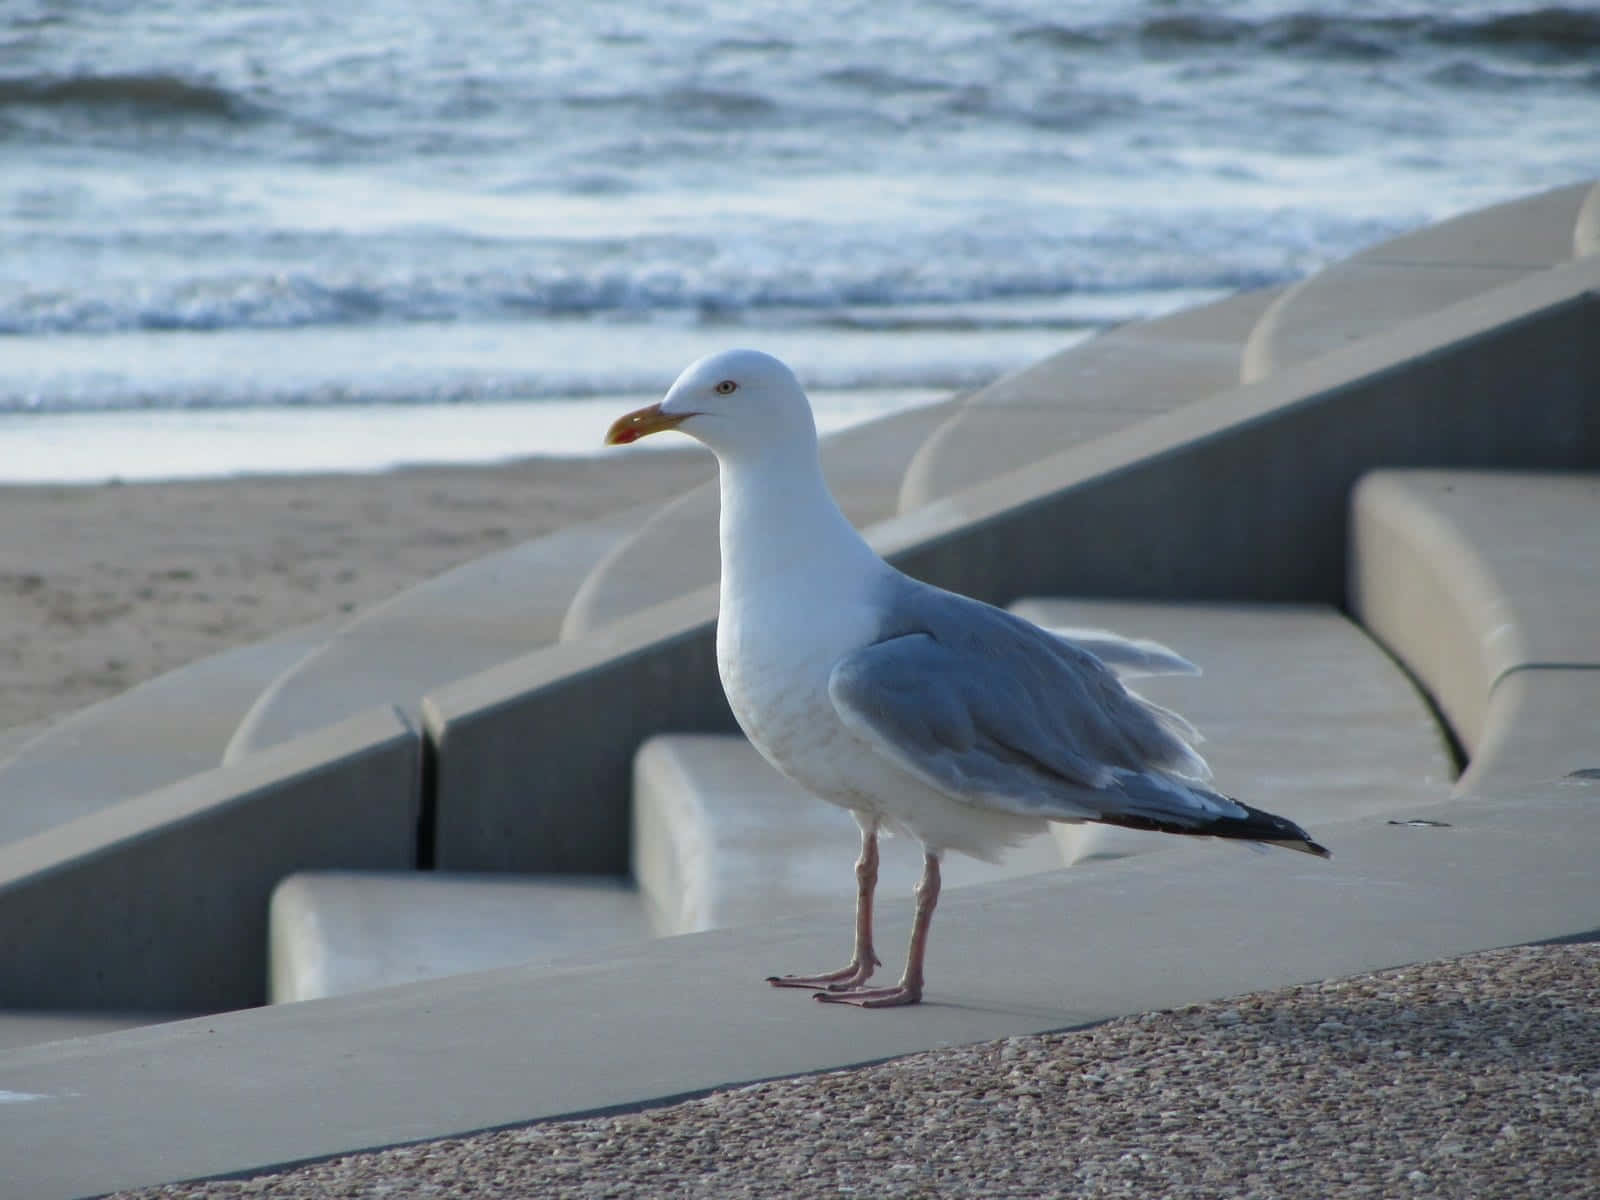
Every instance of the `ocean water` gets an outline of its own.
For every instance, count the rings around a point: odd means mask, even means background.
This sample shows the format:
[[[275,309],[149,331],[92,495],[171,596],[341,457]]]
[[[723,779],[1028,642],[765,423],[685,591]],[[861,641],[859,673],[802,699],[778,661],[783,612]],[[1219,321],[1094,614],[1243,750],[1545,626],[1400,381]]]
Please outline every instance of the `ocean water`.
[[[1600,174],[1600,4],[1059,0],[585,3],[407,0],[10,0],[0,7],[0,480],[137,478],[585,451],[620,406],[659,392],[692,357],[734,343],[773,349],[798,367],[830,427],[991,379],[1109,325],[1303,274],[1383,237],[1486,203]]]

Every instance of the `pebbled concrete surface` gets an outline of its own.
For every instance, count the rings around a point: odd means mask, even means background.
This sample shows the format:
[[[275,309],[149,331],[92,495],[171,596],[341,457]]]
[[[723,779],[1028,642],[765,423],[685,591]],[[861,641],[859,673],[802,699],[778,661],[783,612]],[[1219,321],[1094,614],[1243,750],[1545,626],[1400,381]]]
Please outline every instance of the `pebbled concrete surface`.
[[[119,1194],[128,1200],[254,1196],[294,1200],[316,1197],[634,1196],[743,1197],[900,1196],[1259,1197],[1320,1199],[1353,1196],[1600,1196],[1600,944],[1516,948],[1120,1019],[1089,1029],[918,1054],[872,1067],[762,1083],[625,1116],[538,1124],[333,1159],[272,1175]]]

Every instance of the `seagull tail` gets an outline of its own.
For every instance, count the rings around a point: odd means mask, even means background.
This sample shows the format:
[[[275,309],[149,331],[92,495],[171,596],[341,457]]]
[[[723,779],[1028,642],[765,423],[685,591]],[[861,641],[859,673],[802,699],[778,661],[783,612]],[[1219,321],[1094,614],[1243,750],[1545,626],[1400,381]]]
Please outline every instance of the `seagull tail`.
[[[1187,813],[1181,822],[1140,813],[1122,812],[1103,813],[1097,820],[1102,823],[1136,829],[1194,836],[1207,836],[1242,840],[1280,847],[1325,858],[1332,858],[1329,850],[1313,840],[1307,832],[1290,820],[1245,804],[1227,796],[1228,803],[1243,810],[1244,816],[1209,814],[1196,820],[1194,815]]]

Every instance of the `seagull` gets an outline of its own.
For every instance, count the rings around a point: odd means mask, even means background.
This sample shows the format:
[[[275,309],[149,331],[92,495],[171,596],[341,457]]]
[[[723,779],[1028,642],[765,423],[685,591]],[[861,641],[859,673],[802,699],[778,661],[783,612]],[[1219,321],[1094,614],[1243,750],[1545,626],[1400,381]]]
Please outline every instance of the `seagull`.
[[[1299,825],[1214,791],[1195,729],[1184,718],[1129,691],[1118,676],[1196,671],[1166,647],[1101,631],[1048,631],[997,607],[914,580],[884,562],[843,515],[824,482],[812,409],[799,381],[782,361],[756,350],[735,349],[706,356],[685,369],[660,402],[623,415],[610,426],[605,444],[621,445],[674,429],[709,447],[719,464],[721,566],[716,649],[720,679],[739,727],[768,762],[807,791],[853,813],[861,831],[853,957],[845,967],[825,973],[768,977],[774,986],[812,989],[819,1000],[870,1008],[916,1004],[923,998],[925,949],[940,889],[940,859],[949,850],[992,861],[1051,822],[1095,822],[1152,831],[1242,839],[1329,857]],[[880,832],[910,836],[925,853],[904,974],[893,987],[867,985],[877,966],[872,917]]]

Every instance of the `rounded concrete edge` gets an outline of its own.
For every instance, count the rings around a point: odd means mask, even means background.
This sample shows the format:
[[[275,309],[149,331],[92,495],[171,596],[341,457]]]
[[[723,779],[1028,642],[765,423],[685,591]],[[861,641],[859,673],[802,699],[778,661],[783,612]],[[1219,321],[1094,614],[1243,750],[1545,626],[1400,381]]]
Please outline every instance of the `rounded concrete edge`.
[[[647,518],[637,529],[625,536],[590,569],[574,593],[558,630],[558,642],[576,641],[635,612],[683,594],[681,587],[668,595],[650,594],[649,582],[637,579],[641,545],[653,538],[670,547],[677,542],[668,531],[684,522],[716,524],[718,492],[715,479],[670,499]],[[713,555],[709,580],[715,580],[716,563]],[[693,570],[699,565],[692,560],[683,564]],[[656,579],[653,586],[658,589],[662,580]]]
[[[268,903],[268,1004],[290,1003],[325,994],[325,944],[321,934],[316,905],[312,901],[307,880],[301,873],[283,878],[273,890]]]
[[[705,872],[699,865],[712,854],[706,842],[705,814],[698,802],[699,794],[686,777],[674,744],[685,735],[665,735],[646,739],[634,757],[631,827],[631,866],[648,919],[658,937],[699,931],[705,927],[706,897],[697,894],[697,884],[704,884]]]
[[[1579,211],[1573,230],[1573,251],[1575,259],[1600,253],[1600,182],[1596,182],[1589,190]]]
[[[1351,611],[1370,634],[1393,655],[1432,696],[1468,754],[1476,754],[1482,742],[1490,694],[1498,672],[1485,656],[1485,639],[1491,631],[1481,627],[1481,616],[1504,608],[1501,590],[1469,541],[1447,518],[1429,505],[1403,473],[1378,470],[1363,476],[1352,489],[1348,591]]]
[[[1600,204],[1593,184],[1580,202],[1581,183],[1576,182],[1460,214],[1381,241],[1296,283],[1271,306],[1250,335],[1241,359],[1241,382],[1251,385],[1285,368],[1515,281],[1516,277],[1558,265],[1573,250],[1575,258],[1594,251],[1600,241]],[[1307,329],[1318,330],[1317,346],[1305,346]]]
[[[1246,340],[1240,356],[1240,383],[1248,385],[1269,377],[1276,368],[1274,353],[1280,328],[1294,308],[1299,297],[1318,276],[1298,281],[1278,296],[1263,314]]]

